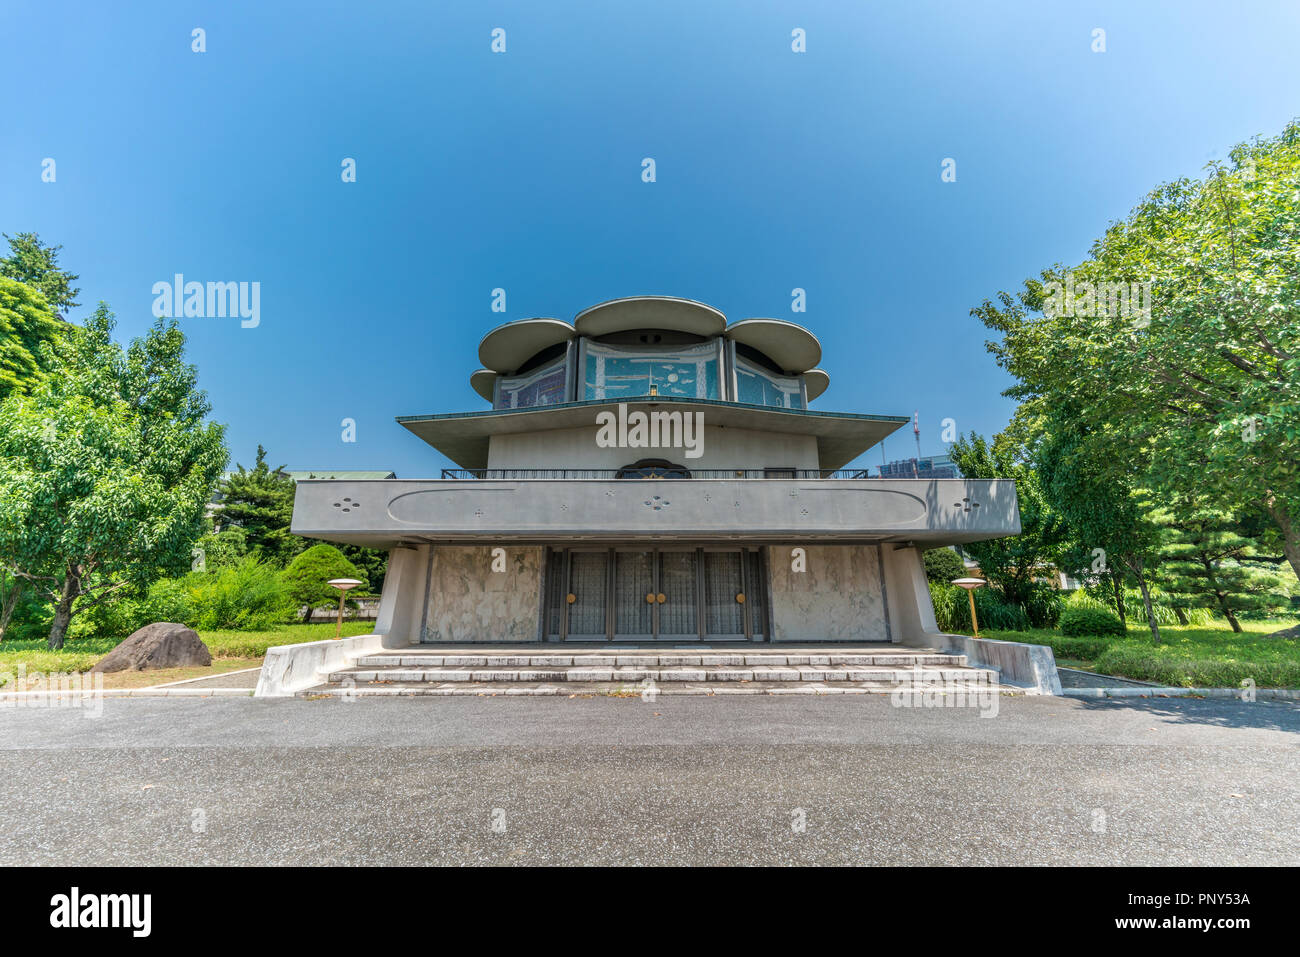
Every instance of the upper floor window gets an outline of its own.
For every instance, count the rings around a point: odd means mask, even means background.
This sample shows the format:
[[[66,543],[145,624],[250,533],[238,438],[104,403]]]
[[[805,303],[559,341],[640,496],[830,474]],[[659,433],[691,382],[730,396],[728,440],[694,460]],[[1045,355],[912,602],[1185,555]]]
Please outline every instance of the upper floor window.
[[[653,385],[657,395],[718,400],[720,363],[718,343],[714,342],[652,348],[612,345],[587,340],[586,344],[583,399],[619,399],[649,396]]]
[[[737,355],[736,361],[737,401],[744,403],[794,409],[804,409],[801,382],[798,377],[782,376],[763,369]]]
[[[494,409],[509,409],[551,405],[565,402],[567,397],[567,379],[565,358],[561,358],[522,375],[500,378]]]

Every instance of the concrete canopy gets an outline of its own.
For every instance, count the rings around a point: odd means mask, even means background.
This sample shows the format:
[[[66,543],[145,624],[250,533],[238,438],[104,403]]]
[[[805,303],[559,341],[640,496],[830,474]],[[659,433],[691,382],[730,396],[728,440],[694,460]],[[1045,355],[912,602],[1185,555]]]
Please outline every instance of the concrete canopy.
[[[496,327],[485,335],[479,346],[478,353],[481,364],[488,370],[503,374],[511,374],[540,351],[573,338],[575,334],[574,327],[567,322],[553,318],[540,317],[519,320]]]
[[[797,374],[806,372],[817,366],[821,359],[822,353],[820,342],[810,331],[795,323],[784,320],[769,318],[750,318],[733,323],[725,329],[725,337],[758,350],[787,372]]]
[[[810,369],[804,375],[808,400],[812,401],[822,395],[829,386],[829,375],[822,369]]]
[[[668,405],[687,411],[702,411],[710,425],[816,437],[820,469],[838,470],[910,420],[905,416],[884,416],[785,409],[712,400],[659,397],[654,399],[624,400],[629,409]],[[396,421],[464,469],[482,469],[488,466],[489,436],[595,426],[595,415],[602,410],[617,411],[619,401],[593,400],[525,409],[399,417]]]
[[[721,312],[710,306],[693,300],[661,296],[643,296],[611,300],[589,308],[575,316],[574,325],[579,335],[595,337],[618,332],[652,329],[661,329],[685,332],[705,337],[721,335],[726,325],[726,318]]]
[[[496,381],[499,377],[497,373],[489,369],[480,369],[471,374],[470,383],[475,392],[487,401],[492,402],[494,398],[494,389]]]

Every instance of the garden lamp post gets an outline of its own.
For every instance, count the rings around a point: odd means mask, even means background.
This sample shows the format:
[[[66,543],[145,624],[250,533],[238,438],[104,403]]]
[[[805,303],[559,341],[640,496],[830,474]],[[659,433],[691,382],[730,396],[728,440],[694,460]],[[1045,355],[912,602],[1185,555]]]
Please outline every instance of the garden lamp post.
[[[986,584],[985,579],[975,578],[960,578],[952,581],[951,583],[967,590],[970,604],[970,608],[975,638],[979,639],[978,623],[975,606],[974,595],[974,590]]]
[[[345,595],[348,590],[363,584],[360,580],[349,578],[330,579],[327,583],[331,586],[339,590],[339,602],[337,623],[336,630],[336,640],[341,639],[341,628]]]

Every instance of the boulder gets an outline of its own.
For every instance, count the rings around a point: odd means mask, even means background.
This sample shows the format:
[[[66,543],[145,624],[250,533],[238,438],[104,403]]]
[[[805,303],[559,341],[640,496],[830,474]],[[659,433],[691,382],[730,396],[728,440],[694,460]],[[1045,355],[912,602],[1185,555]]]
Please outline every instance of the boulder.
[[[213,658],[195,631],[183,624],[161,622],[147,625],[133,633],[92,668],[92,672],[110,672],[210,665]]]
[[[1278,639],[1293,640],[1300,639],[1300,624],[1293,627],[1266,635],[1264,638],[1269,639]]]

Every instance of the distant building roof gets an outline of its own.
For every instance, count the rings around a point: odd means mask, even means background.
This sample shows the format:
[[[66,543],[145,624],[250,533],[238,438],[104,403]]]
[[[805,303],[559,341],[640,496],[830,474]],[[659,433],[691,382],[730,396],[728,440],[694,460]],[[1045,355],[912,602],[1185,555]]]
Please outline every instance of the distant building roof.
[[[284,474],[294,481],[306,479],[350,479],[361,480],[384,479],[393,479],[397,477],[394,471],[370,470],[284,470]]]
[[[941,454],[933,456],[896,460],[879,467],[879,475],[883,478],[961,478],[960,471],[948,454]]]

